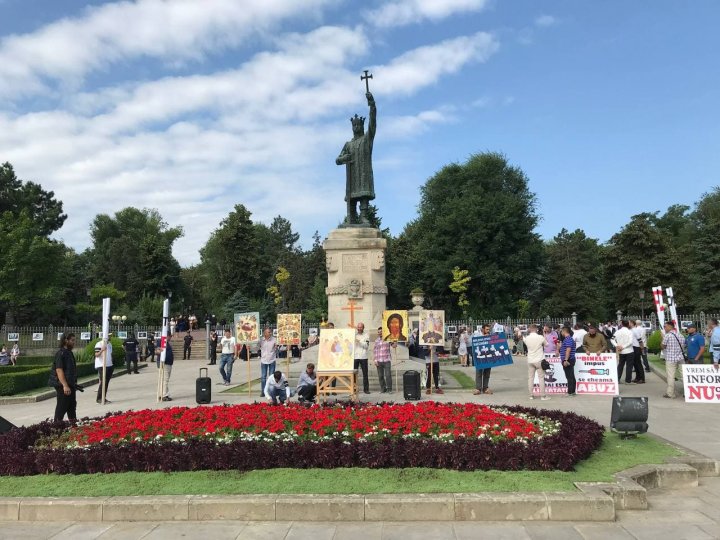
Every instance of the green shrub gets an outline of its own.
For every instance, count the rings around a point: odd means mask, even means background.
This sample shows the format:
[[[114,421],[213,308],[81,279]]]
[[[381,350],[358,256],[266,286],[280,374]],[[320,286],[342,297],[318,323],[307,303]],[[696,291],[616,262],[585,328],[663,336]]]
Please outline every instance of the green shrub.
[[[46,367],[34,367],[25,371],[13,372],[0,372],[0,396],[9,396],[35,389],[42,389],[49,388],[47,384],[50,374],[50,361]],[[87,376],[95,373],[94,363],[81,363],[77,365],[77,373],[79,378]]]
[[[21,354],[17,361],[18,366],[49,366],[53,362],[54,356],[22,356]]]
[[[12,373],[16,373],[23,372],[31,370],[36,370],[44,366],[36,365],[19,365],[15,366],[9,365],[11,366],[0,366],[0,374]],[[49,358],[44,365],[50,367],[51,361]]]
[[[661,330],[656,330],[648,337],[647,344],[648,351],[655,354],[659,353],[661,349],[662,335]]]

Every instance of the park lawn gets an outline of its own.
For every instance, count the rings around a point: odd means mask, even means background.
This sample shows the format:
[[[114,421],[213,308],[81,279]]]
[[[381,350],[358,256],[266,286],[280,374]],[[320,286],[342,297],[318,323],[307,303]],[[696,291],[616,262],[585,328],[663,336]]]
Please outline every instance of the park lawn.
[[[482,471],[464,472],[441,469],[409,468],[405,469],[274,469],[245,472],[225,471],[200,471],[165,473],[159,472],[143,473],[137,472],[84,475],[41,475],[25,477],[0,477],[0,493],[18,497],[41,496],[104,496],[238,494],[301,494],[312,493],[335,494],[412,493],[451,493],[484,491],[505,492],[571,491],[575,489],[573,481],[613,481],[613,473],[640,464],[662,463],[667,457],[679,455],[679,450],[650,436],[641,436],[636,439],[621,440],[617,435],[606,433],[602,447],[587,460],[578,464],[576,472],[542,471]]]
[[[462,371],[449,369],[445,369],[444,374],[447,375],[452,376],[463,389],[475,389],[475,380],[471,377]]]

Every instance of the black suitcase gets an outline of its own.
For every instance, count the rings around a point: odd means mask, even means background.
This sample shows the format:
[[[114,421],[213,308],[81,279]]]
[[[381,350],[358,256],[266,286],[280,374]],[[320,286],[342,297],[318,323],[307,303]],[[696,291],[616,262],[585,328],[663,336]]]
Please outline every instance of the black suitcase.
[[[421,397],[421,374],[417,371],[405,371],[403,375],[403,393],[405,400],[419,400]]]
[[[208,368],[200,368],[200,376],[196,380],[196,402],[199,404],[209,404],[211,401],[211,380],[209,376],[207,376]],[[203,370],[206,372],[204,378],[202,375]]]

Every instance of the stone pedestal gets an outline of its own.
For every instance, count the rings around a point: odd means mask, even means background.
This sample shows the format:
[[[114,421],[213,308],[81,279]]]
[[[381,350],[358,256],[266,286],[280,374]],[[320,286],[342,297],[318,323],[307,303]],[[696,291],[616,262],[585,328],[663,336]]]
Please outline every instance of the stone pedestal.
[[[351,320],[348,304],[351,299],[357,309],[354,313],[354,323],[363,322],[366,328],[366,332],[374,336],[377,327],[381,326],[383,312],[386,307],[387,289],[385,279],[385,254],[387,242],[382,236],[379,230],[370,228],[343,228],[331,231],[323,245],[326,255],[326,265],[328,273],[328,285],[326,292],[328,299],[328,321],[333,322],[336,328],[347,328]]]

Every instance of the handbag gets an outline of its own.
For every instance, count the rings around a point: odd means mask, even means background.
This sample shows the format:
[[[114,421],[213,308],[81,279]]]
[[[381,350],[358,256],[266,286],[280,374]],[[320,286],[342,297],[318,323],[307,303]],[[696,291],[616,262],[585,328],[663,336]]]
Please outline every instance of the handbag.
[[[676,334],[673,332],[672,334],[675,338],[678,343],[679,346],[681,351],[684,363],[688,363],[689,359],[689,358],[684,349]]]
[[[542,359],[544,360],[541,360],[541,369],[544,371],[548,370],[550,368],[550,364],[546,359]]]

